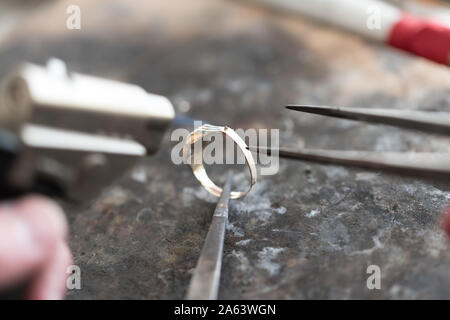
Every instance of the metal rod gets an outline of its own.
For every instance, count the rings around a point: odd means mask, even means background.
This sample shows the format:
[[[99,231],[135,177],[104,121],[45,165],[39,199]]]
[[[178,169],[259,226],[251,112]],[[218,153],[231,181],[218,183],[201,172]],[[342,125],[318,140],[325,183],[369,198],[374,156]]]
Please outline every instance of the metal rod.
[[[270,154],[278,152],[280,157],[316,162],[339,165],[360,167],[365,168],[379,170],[408,175],[431,178],[446,179],[450,179],[450,153],[416,153],[382,152],[348,151],[332,150],[310,149],[291,150],[286,148],[274,149],[263,147],[249,147],[249,150],[257,152]]]
[[[186,298],[188,300],[217,300],[219,285],[222,261],[224,239],[225,235],[225,230],[228,219],[229,199],[232,182],[232,173],[230,172],[213,215],[212,221],[199,259],[192,278],[190,284]]]
[[[400,127],[419,130],[421,131],[446,135],[450,135],[450,113],[444,112],[423,111],[409,110],[387,109],[350,108],[344,107],[322,106],[300,105],[289,105],[285,108],[292,110],[308,113],[353,120],[365,121],[374,123],[385,124]]]
[[[176,115],[172,121],[172,125],[176,127],[195,127],[196,124],[199,125],[203,124],[208,123],[208,122],[193,118],[184,116]]]

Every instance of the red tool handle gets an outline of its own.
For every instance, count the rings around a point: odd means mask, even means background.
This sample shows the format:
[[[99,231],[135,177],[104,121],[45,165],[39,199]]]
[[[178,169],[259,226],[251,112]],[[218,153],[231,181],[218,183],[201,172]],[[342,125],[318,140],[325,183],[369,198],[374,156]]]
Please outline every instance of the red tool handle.
[[[393,26],[387,43],[392,46],[446,65],[450,65],[450,28],[441,25],[436,22],[424,20],[415,16],[404,14],[400,20]]]

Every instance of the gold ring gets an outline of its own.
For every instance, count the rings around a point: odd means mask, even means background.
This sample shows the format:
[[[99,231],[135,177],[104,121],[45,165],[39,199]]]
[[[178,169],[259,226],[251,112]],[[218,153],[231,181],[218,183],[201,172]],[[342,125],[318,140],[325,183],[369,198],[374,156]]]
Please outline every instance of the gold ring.
[[[192,153],[191,146],[207,135],[216,132],[220,132],[231,138],[241,150],[244,156],[249,169],[251,179],[250,186],[247,191],[232,191],[230,194],[230,199],[237,199],[243,197],[251,190],[257,179],[256,165],[251,153],[247,148],[247,146],[243,139],[231,128],[227,127],[216,126],[205,124],[192,131],[186,139],[183,148],[183,157],[184,163],[188,163],[191,167],[194,175],[204,188],[210,193],[220,198],[223,189],[219,187],[209,178],[203,165],[203,148],[196,150]],[[196,163],[195,159],[202,159]]]

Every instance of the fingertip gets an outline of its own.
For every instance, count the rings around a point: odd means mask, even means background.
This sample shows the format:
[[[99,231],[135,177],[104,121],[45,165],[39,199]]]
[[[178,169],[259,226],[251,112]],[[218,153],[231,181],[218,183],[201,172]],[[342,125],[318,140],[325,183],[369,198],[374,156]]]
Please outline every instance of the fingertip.
[[[65,266],[71,263],[71,256],[70,251],[65,242],[68,231],[68,225],[62,209],[55,203],[48,199],[38,196],[27,196],[0,206],[0,286],[6,287],[15,281],[22,279],[35,272],[41,273],[49,263],[53,263],[55,270],[60,266],[60,270],[55,272],[55,278],[57,272],[61,272],[62,276],[65,277]],[[54,299],[58,296],[54,290]],[[64,290],[58,295],[63,296]],[[63,290],[65,284],[63,280]],[[50,297],[50,293],[46,296]]]
[[[14,208],[18,214],[27,219],[30,224],[31,224],[37,239],[46,239],[54,243],[56,239],[66,239],[68,232],[68,225],[66,217],[61,207],[55,202],[42,196],[34,195],[29,195],[16,202]]]
[[[56,262],[57,266],[53,272],[55,272],[55,279],[52,288],[49,284],[49,288],[46,289],[50,294],[50,296],[54,296],[58,300],[64,299],[67,291],[67,280],[69,275],[67,273],[69,265],[70,267],[73,263],[73,257],[70,249],[66,242],[61,242],[58,249],[59,252],[56,257]]]
[[[55,253],[41,271],[30,288],[27,298],[33,300],[59,300],[64,299],[67,289],[67,285],[66,285],[68,274],[66,273],[69,267],[74,262],[68,245],[64,241],[60,241],[55,248]]]
[[[12,212],[6,211],[0,212],[0,287],[8,286],[15,281],[19,280],[25,276],[34,269],[38,268],[47,255],[47,249],[36,242],[27,223]]]

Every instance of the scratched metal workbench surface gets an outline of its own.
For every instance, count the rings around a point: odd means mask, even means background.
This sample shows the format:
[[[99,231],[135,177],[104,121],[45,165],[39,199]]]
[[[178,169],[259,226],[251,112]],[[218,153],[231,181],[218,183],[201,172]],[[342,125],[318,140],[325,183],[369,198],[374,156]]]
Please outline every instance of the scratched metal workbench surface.
[[[70,2],[60,1],[31,14],[5,38],[0,39],[0,75],[21,60],[44,62],[49,55],[64,59],[73,70],[136,83],[149,91],[166,95],[172,100],[178,113],[237,128],[279,128],[281,145],[385,151],[450,151],[450,139],[388,127],[300,114],[282,108],[287,103],[323,104],[373,108],[386,107],[450,111],[450,73],[449,69],[294,16],[287,16],[233,1],[207,0],[189,1],[98,1],[78,0],[82,13],[82,30],[66,30],[66,8]],[[278,175],[262,177],[248,196],[231,202],[230,222],[227,230],[220,293],[222,299],[280,298],[285,299],[323,298],[354,299],[450,298],[450,246],[438,226],[440,210],[450,201],[450,186],[357,169],[320,165],[281,159]],[[76,263],[82,270],[82,289],[69,291],[68,299],[114,298],[159,299],[184,298],[207,231],[216,200],[203,191],[187,166],[176,166],[170,161],[171,143],[167,134],[159,153],[143,160],[131,173],[109,188],[88,209],[67,211],[71,227],[70,243]],[[366,268],[373,263],[381,268],[381,290],[368,290]],[[246,176],[239,174],[235,183],[245,182]]]

